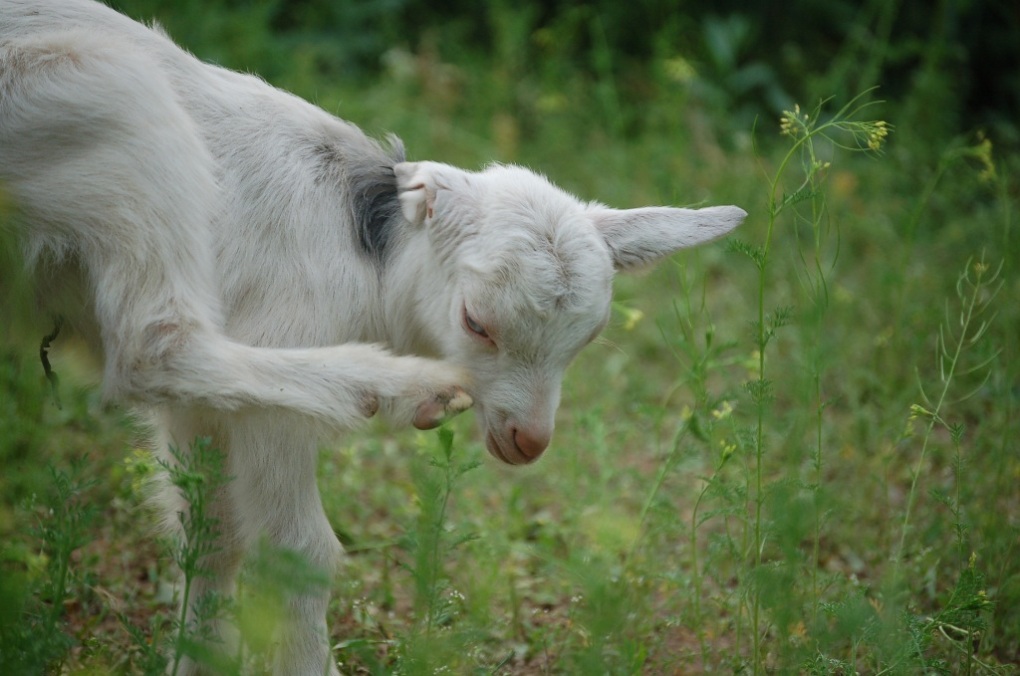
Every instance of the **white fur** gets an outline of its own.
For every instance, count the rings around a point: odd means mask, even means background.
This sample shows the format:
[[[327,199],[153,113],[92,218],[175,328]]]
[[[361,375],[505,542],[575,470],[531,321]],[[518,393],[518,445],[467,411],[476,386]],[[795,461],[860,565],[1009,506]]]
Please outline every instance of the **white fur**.
[[[383,168],[394,186],[385,254],[371,256],[359,242],[355,222],[365,202],[353,187],[388,155],[355,127],[250,76],[203,64],[172,44],[166,37],[89,0],[4,0],[0,5],[0,182],[17,203],[25,260],[57,306],[104,361],[103,387],[107,396],[154,409],[160,418],[160,443],[184,445],[204,434],[225,452],[231,484],[211,505],[221,523],[220,550],[205,563],[214,572],[195,592],[228,591],[244,551],[258,537],[300,551],[314,564],[332,569],[341,551],[323,512],[315,484],[315,452],[322,428],[347,429],[381,407],[396,423],[430,427],[474,402],[490,453],[511,465],[532,462],[550,444],[563,371],[571,360],[608,322],[613,272],[648,265],[681,248],[722,236],[745,217],[740,208],[614,210],[577,200],[526,169],[496,165],[476,174],[433,162],[391,163]],[[294,598],[276,661],[280,674],[338,673],[330,663],[325,617],[327,595]]]

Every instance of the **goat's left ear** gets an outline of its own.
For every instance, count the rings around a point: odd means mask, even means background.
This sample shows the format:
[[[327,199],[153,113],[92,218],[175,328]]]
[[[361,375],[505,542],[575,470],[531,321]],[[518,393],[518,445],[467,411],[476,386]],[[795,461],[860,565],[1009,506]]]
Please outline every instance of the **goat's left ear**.
[[[425,219],[433,216],[435,207],[436,189],[434,171],[430,171],[427,162],[403,162],[395,165],[394,170],[397,181],[397,189],[403,215],[410,222],[417,225],[423,223]]]
[[[743,209],[733,206],[722,206],[696,209],[657,207],[618,210],[601,207],[590,207],[588,214],[610,248],[615,268],[619,271],[627,272],[650,265],[680,249],[694,246],[721,237],[739,225],[747,215]]]
[[[394,167],[397,183],[397,189],[403,215],[411,223],[416,225],[429,224],[437,217],[449,223],[456,221],[464,216],[465,204],[471,202],[472,186],[471,174],[455,167],[437,162],[423,161],[398,163]]]

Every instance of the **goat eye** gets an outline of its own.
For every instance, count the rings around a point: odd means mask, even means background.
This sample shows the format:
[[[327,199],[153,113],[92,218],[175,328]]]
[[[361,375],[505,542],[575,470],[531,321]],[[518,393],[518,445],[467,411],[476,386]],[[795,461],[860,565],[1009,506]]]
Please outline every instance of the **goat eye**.
[[[464,315],[464,321],[467,328],[473,333],[485,339],[489,339],[489,336],[486,330],[471,317],[465,310]]]

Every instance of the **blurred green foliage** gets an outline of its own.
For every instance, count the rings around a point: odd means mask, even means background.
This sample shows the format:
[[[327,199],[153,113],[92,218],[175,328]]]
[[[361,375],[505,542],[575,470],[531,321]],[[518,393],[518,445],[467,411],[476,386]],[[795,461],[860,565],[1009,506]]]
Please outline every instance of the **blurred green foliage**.
[[[618,131],[641,132],[633,110],[666,96],[671,88],[688,88],[694,102],[727,119],[726,124],[744,131],[755,115],[776,116],[794,100],[809,103],[831,95],[841,100],[880,84],[880,97],[899,101],[917,93],[910,126],[924,137],[951,135],[981,127],[995,129],[999,142],[1017,144],[1020,113],[1020,12],[1013,0],[933,0],[932,4],[897,0],[797,0],[783,4],[764,1],[617,0],[515,0],[428,2],[421,0],[368,0],[350,3],[325,0],[112,0],[112,5],[141,20],[158,19],[175,38],[209,60],[258,73],[272,82],[288,81],[299,71],[312,81],[342,80],[350,85],[369,81],[391,64],[394,49],[414,54],[430,53],[445,62],[506,70],[513,88],[525,88],[536,79],[554,82],[564,94],[571,94],[571,80],[582,80],[602,91],[603,104],[614,106]],[[616,92],[606,93],[607,82],[613,82]]]

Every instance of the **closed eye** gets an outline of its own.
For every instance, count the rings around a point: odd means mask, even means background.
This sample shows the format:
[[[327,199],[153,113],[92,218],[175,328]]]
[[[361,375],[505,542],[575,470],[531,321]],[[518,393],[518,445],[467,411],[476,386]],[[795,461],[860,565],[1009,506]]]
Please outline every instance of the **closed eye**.
[[[465,328],[477,338],[485,341],[491,345],[495,345],[487,330],[468,313],[465,306],[463,313],[463,320]]]

